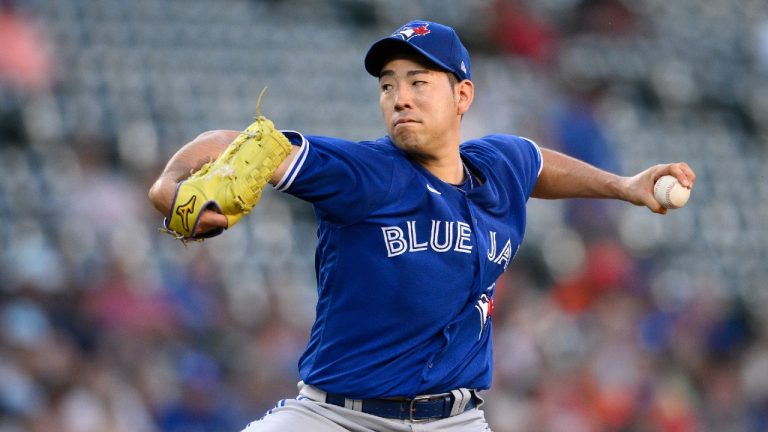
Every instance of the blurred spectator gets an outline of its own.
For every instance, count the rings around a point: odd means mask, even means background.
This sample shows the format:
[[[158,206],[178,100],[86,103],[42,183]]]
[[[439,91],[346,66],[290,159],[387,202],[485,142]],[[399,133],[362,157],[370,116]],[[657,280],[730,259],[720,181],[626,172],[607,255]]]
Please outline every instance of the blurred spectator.
[[[582,89],[570,89],[555,113],[553,129],[556,135],[559,150],[571,156],[589,163],[604,170],[618,173],[622,172],[615,149],[606,136],[595,113],[602,96],[602,90],[598,84]],[[615,215],[610,213],[616,208],[616,203],[605,200],[591,200],[573,199],[566,202],[567,220],[571,225],[588,236],[604,234],[611,231]]]
[[[177,319],[174,313],[174,309],[158,287],[152,286],[130,274],[119,257],[110,257],[105,264],[106,268],[103,276],[95,278],[91,286],[87,287],[87,292],[83,305],[83,311],[104,331],[116,333],[126,333],[141,337],[167,334],[175,329],[177,325]]]
[[[495,0],[493,6],[492,11],[492,36],[503,52],[523,57],[537,62],[546,63],[554,59],[557,47],[557,35],[555,29],[537,17],[529,11],[522,0]]]
[[[221,324],[223,303],[224,287],[214,263],[206,252],[202,251],[193,258],[191,264],[185,268],[181,268],[173,266],[166,270],[165,287],[165,296],[172,313],[177,319],[182,327],[192,334],[205,334],[215,330],[217,326]]]
[[[631,34],[637,30],[637,18],[633,12],[624,0],[580,0],[576,9],[574,23],[574,31],[578,33],[591,33],[601,34],[612,37]]]
[[[48,88],[52,82],[53,69],[52,50],[46,36],[42,31],[40,26],[23,14],[16,12],[9,2],[0,3],[0,45],[3,49],[0,55],[0,87],[17,88],[26,91],[34,91]]]
[[[67,390],[62,396],[58,404],[58,427],[62,430],[74,432],[101,432],[105,431],[116,432],[143,431],[150,432],[157,431],[150,413],[140,395],[129,383],[120,378],[120,373],[109,368],[106,364],[83,362],[78,365],[78,377],[80,382]]]
[[[53,67],[52,48],[39,22],[31,19],[28,15],[17,12],[12,1],[5,0],[0,3],[0,63],[0,146],[6,145],[4,140],[23,141],[26,134],[23,128],[22,104],[27,96],[50,88],[53,80]]]
[[[605,240],[588,246],[586,261],[584,267],[576,270],[573,274],[567,275],[555,282],[552,292],[559,305],[566,311],[578,313],[588,311],[602,296],[607,295],[613,291],[630,290],[634,264],[623,248],[611,240]]]
[[[758,67],[758,71],[764,76],[768,76],[768,9],[763,6],[762,10],[760,12],[754,19],[755,20],[753,40],[752,39],[753,46],[752,48],[756,59],[756,63]]]
[[[163,432],[214,431],[223,431],[236,430],[243,427],[232,414],[234,410],[228,407],[231,402],[224,397],[219,368],[214,361],[203,353],[189,350],[182,352],[176,365],[180,371],[181,386],[179,398],[169,406],[162,408],[158,415],[160,427]]]

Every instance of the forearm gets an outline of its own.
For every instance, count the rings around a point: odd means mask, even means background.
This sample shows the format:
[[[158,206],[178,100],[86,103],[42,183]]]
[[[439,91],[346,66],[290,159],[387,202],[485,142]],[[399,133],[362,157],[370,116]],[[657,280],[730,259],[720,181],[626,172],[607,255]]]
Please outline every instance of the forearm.
[[[164,215],[169,213],[178,183],[200,168],[206,163],[214,159],[223,152],[232,140],[239,134],[235,131],[211,131],[202,134],[182,147],[169,161],[161,174],[151,187],[149,191],[149,199],[158,211]]]
[[[583,162],[552,150],[542,149],[544,164],[536,185],[532,194],[533,197],[550,199],[563,198],[607,198],[620,199],[639,206],[645,206],[655,213],[665,214],[667,210],[654,198],[653,189],[656,180],[665,175],[673,175],[684,187],[691,188],[696,180],[696,173],[684,162],[669,163],[654,165],[631,177],[626,177],[607,172]]]
[[[536,198],[552,199],[565,198],[603,198],[626,199],[626,178],[602,170],[577,159],[549,149],[541,149],[544,161],[543,168],[533,192],[532,196]]]

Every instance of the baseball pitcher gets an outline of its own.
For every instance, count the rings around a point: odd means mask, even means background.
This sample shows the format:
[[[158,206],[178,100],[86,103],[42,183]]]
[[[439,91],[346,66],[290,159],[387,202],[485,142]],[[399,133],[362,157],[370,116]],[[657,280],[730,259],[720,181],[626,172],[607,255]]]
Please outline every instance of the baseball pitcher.
[[[298,363],[301,380],[296,398],[279,401],[276,407],[246,427],[243,432],[310,431],[316,432],[363,431],[490,431],[481,407],[481,392],[491,386],[494,283],[512,261],[525,233],[527,199],[583,197],[620,199],[662,214],[668,211],[654,198],[653,184],[662,175],[672,175],[690,189],[696,176],[686,163],[659,164],[631,177],[617,176],[540,146],[528,139],[508,134],[493,134],[460,143],[461,116],[471,108],[474,92],[469,54],[453,29],[435,22],[412,21],[370,46],[363,64],[379,85],[379,103],[388,135],[364,142],[278,130],[262,116],[244,132],[212,130],[179,149],[150,190],[150,199],[165,218],[166,230],[185,242],[219,234],[252,209],[266,184],[313,204],[319,226],[316,271],[319,299],[309,341]]]

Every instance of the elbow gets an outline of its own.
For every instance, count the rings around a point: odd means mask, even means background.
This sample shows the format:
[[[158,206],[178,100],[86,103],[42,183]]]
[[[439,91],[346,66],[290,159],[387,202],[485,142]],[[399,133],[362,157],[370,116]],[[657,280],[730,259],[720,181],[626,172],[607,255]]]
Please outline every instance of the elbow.
[[[170,210],[175,193],[175,187],[169,184],[162,176],[148,189],[148,199],[152,204],[163,216],[167,216]]]
[[[555,199],[560,198],[553,190],[546,177],[540,175],[532,191],[530,196],[533,198],[542,199]]]
[[[148,198],[150,202],[154,205],[158,197],[158,184],[159,180],[156,181],[156,182],[152,184],[149,189],[147,195]]]

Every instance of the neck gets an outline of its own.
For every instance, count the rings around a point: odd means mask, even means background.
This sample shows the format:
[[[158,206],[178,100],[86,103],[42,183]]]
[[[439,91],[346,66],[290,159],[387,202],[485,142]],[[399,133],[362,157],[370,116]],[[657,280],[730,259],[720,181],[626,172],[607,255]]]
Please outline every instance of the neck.
[[[453,184],[459,184],[463,182],[464,178],[464,171],[459,149],[460,145],[458,119],[454,128],[448,128],[439,135],[430,137],[422,142],[421,145],[411,147],[410,151],[406,150],[410,157],[426,169],[436,177],[445,182]]]
[[[421,157],[417,155],[413,155],[414,160],[421,165],[436,177],[445,182],[452,184],[461,184],[464,180],[465,174],[462,161],[458,150],[456,152],[441,158],[429,158]]]

